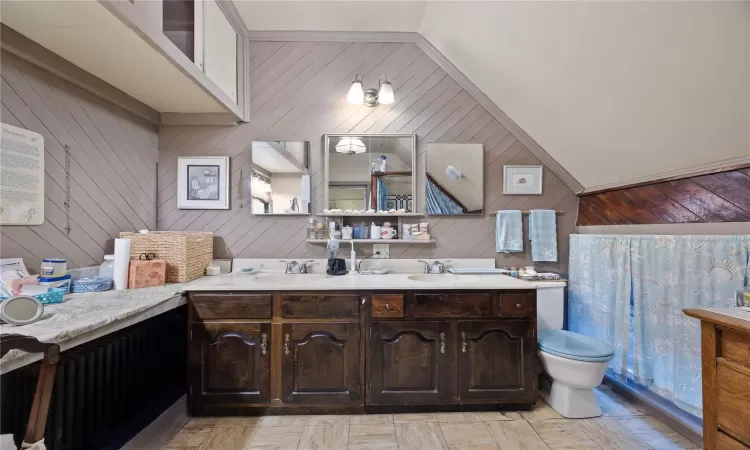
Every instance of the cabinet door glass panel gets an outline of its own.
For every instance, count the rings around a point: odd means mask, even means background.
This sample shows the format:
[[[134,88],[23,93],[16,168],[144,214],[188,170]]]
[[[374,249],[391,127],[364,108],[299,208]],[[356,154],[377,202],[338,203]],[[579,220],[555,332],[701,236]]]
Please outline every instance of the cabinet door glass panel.
[[[197,323],[193,325],[191,359],[195,358],[200,366],[198,372],[200,378],[194,381],[192,390],[194,395],[202,397],[201,402],[240,401],[258,403],[263,403],[269,400],[270,340],[269,324],[261,323]]]
[[[494,398],[515,401],[534,401],[533,397],[536,369],[535,343],[533,337],[533,328],[522,320],[505,320],[501,321],[460,321],[458,329],[459,363],[459,384],[461,400],[490,400]]]
[[[373,404],[399,404],[407,402],[422,404],[444,401],[450,399],[453,376],[455,365],[451,363],[455,348],[451,341],[448,322],[374,322],[372,326],[372,332],[370,343],[372,360],[370,366],[371,399]]]
[[[325,404],[360,403],[361,398],[360,389],[361,385],[359,366],[359,335],[356,323],[296,323],[283,325],[283,351],[282,374],[283,381],[282,394],[286,403]]]

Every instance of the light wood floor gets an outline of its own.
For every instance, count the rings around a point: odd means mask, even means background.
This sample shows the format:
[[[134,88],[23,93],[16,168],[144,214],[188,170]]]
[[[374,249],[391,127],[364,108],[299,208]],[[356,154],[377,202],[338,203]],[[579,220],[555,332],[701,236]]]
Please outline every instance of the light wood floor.
[[[466,450],[483,449],[504,450],[569,449],[573,450],[594,449],[620,450],[649,449],[669,450],[699,448],[663,423],[639,409],[605,387],[597,389],[597,397],[605,415],[594,419],[564,419],[541,400],[532,412],[484,412],[420,414],[278,416],[221,418],[192,418],[163,449],[200,450],[274,450],[399,449],[431,450],[446,449]]]

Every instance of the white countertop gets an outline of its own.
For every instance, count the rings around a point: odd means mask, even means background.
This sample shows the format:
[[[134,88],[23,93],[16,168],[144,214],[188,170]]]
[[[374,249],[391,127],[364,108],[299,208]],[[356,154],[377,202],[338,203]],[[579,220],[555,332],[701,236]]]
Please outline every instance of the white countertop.
[[[282,272],[264,271],[257,275],[251,275],[239,272],[215,276],[206,276],[184,285],[184,291],[320,291],[343,290],[361,291],[384,290],[488,290],[515,289],[535,289],[539,287],[565,286],[565,282],[529,282],[503,275],[406,274],[400,273],[381,275],[353,275],[331,276],[323,274],[286,274]],[[422,277],[426,281],[415,281],[408,277]]]

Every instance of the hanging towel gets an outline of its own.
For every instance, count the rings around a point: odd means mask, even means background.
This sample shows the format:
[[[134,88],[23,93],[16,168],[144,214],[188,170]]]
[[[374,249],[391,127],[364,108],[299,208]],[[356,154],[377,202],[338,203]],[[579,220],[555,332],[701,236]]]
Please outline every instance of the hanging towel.
[[[311,175],[301,175],[300,195],[299,202],[300,212],[305,213],[310,213],[309,205],[311,198]]]
[[[496,227],[496,251],[500,253],[523,252],[523,233],[522,216],[520,210],[503,210],[497,212]]]
[[[556,213],[554,210],[531,210],[529,218],[529,239],[531,243],[533,261],[557,261]]]

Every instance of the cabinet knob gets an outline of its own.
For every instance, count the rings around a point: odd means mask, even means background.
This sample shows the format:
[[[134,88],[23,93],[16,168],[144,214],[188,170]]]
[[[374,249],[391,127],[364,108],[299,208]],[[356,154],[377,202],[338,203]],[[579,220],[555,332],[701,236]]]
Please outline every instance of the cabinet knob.
[[[285,355],[289,355],[290,353],[290,335],[288,332],[285,336],[284,351]]]
[[[521,303],[517,303],[516,306],[517,309],[521,309],[522,308],[522,304]]]
[[[386,304],[385,306],[385,310],[388,312],[390,312],[390,308],[391,309],[389,304]]]

